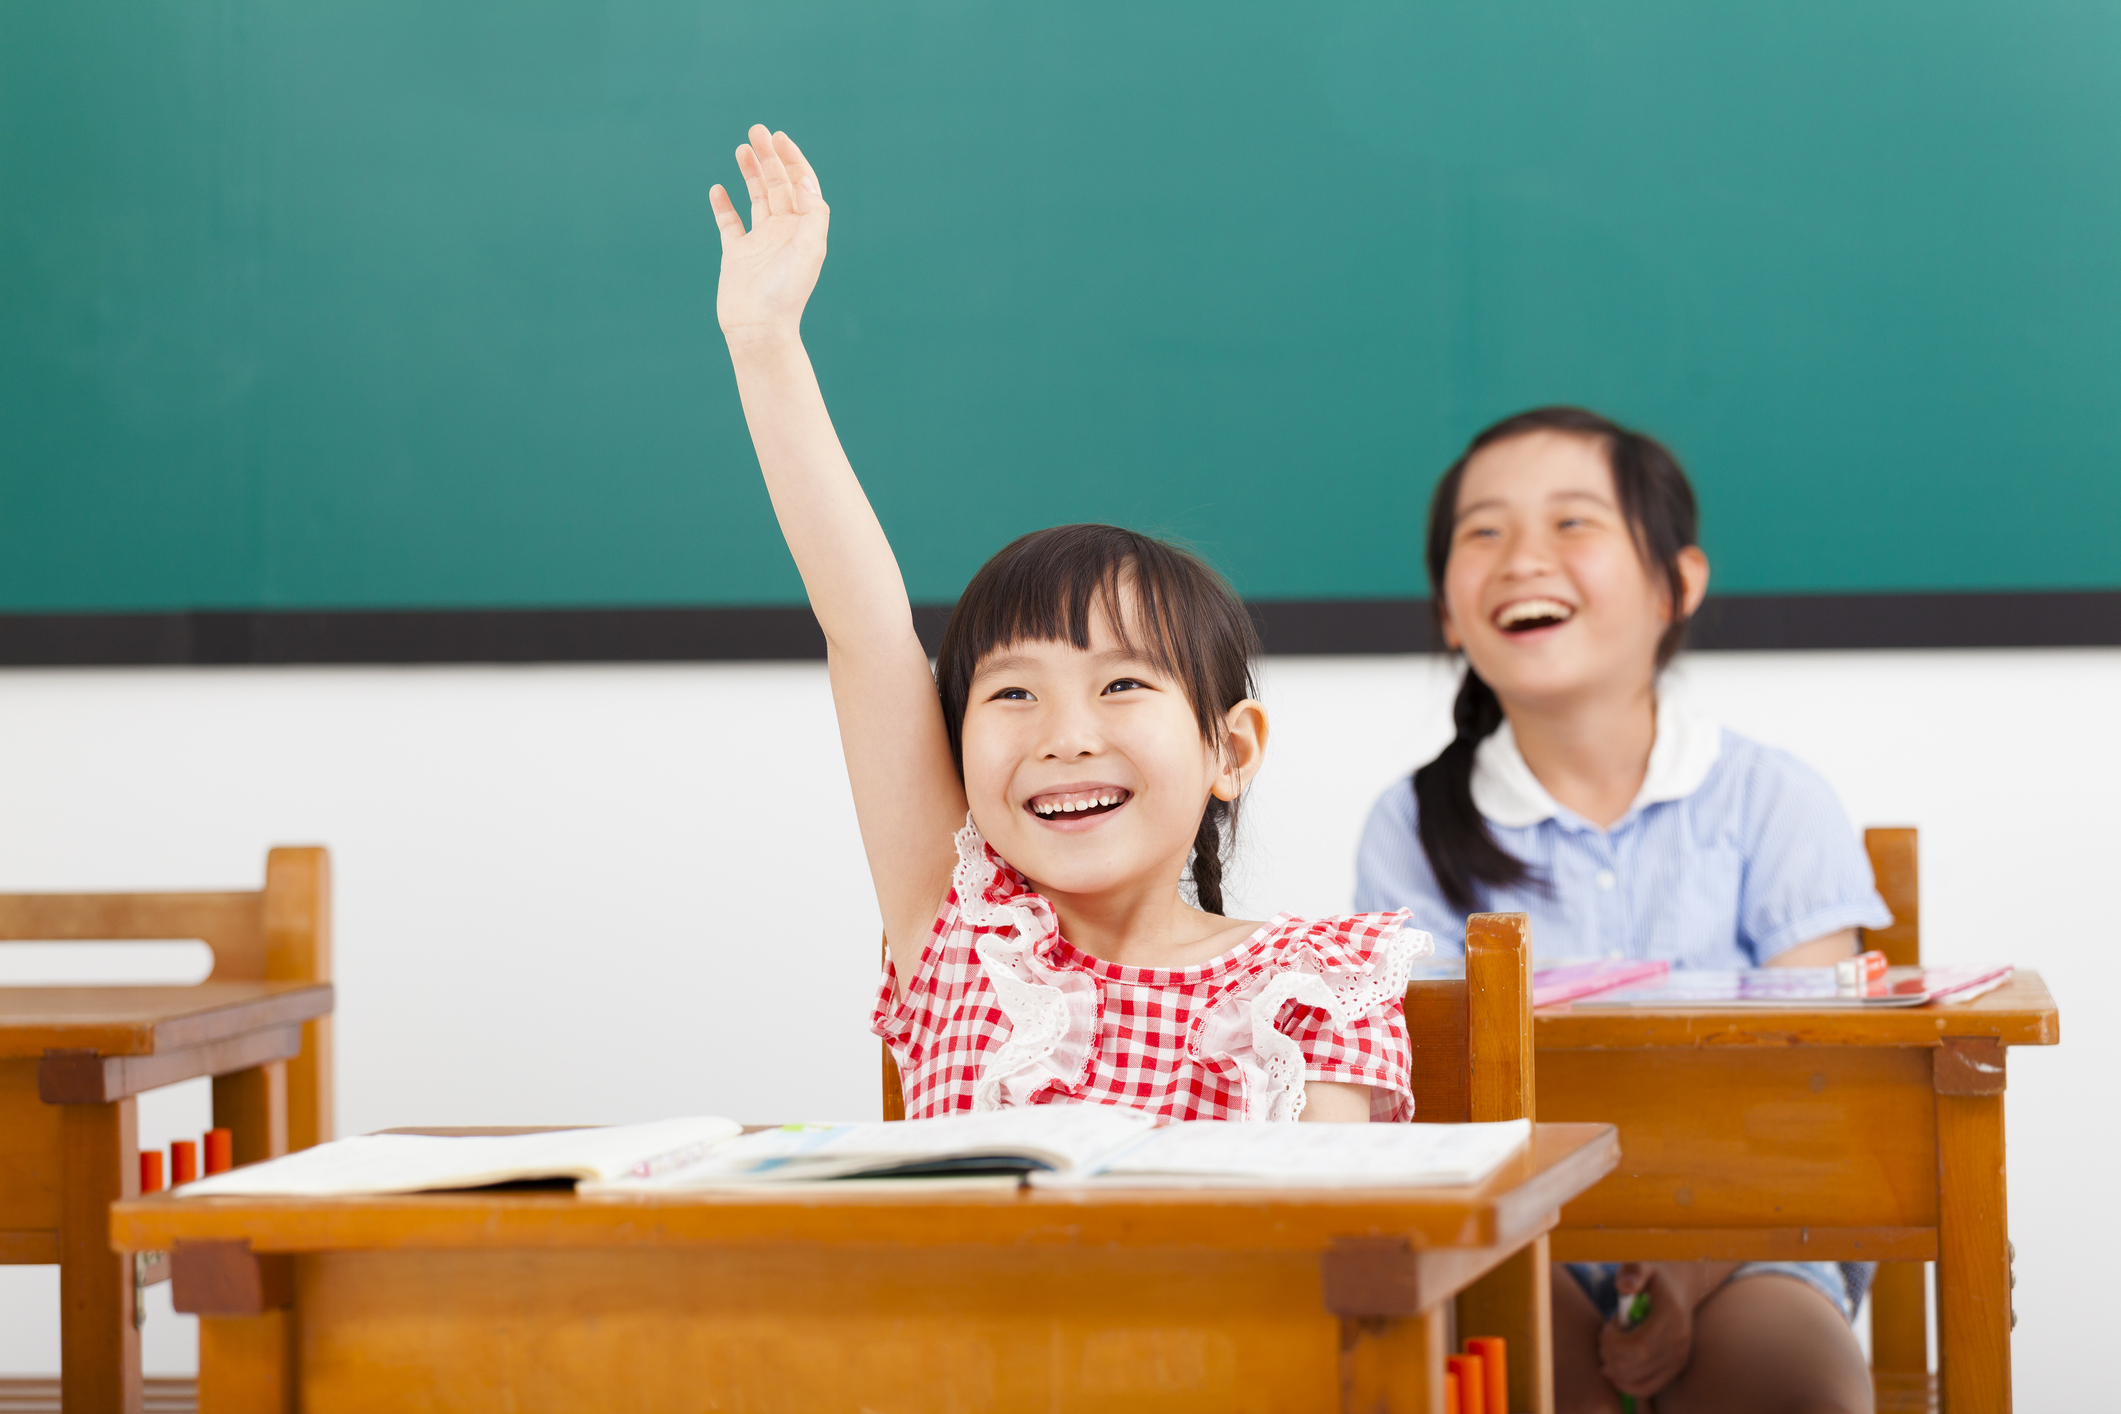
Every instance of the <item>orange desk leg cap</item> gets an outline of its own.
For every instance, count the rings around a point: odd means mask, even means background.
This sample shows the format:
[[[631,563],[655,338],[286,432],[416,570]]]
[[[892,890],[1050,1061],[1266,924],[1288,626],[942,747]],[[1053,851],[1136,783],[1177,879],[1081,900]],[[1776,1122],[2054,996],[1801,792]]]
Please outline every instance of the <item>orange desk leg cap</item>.
[[[193,1141],[178,1140],[171,1143],[170,1150],[170,1182],[173,1187],[195,1181],[199,1176],[197,1168],[197,1146]]]
[[[1445,1389],[1443,1414],[1462,1414],[1458,1374],[1448,1369],[1445,1375]]]
[[[1509,1414],[1511,1407],[1509,1402],[1506,1342],[1503,1337],[1471,1337],[1464,1342],[1466,1353],[1481,1356],[1486,1384],[1485,1391],[1485,1407],[1489,1414]]]
[[[1485,1397],[1486,1387],[1481,1358],[1477,1355],[1448,1356],[1447,1370],[1457,1375],[1459,1392],[1457,1414],[1487,1414]]]
[[[139,1190],[143,1195],[161,1191],[164,1185],[164,1156],[158,1149],[139,1152],[140,1174]]]
[[[224,1126],[209,1130],[204,1137],[204,1168],[207,1175],[223,1173],[233,1167],[232,1156],[232,1131]]]

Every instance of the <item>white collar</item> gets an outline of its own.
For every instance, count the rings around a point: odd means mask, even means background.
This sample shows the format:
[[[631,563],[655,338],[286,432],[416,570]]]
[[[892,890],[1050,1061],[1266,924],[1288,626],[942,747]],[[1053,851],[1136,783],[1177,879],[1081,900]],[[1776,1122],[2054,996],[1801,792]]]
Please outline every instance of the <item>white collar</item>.
[[[1653,804],[1684,798],[1700,787],[1721,753],[1720,725],[1691,709],[1681,694],[1660,691],[1657,701],[1655,733],[1643,783],[1627,814]],[[1483,817],[1508,829],[1529,826],[1568,813],[1534,776],[1515,742],[1512,726],[1506,721],[1477,747],[1471,781],[1473,801]]]

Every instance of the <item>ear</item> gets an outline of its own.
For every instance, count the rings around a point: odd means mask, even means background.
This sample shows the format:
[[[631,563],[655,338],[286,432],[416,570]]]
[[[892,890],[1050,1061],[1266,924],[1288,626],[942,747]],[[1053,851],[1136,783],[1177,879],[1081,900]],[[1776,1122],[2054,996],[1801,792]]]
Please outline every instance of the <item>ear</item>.
[[[1264,705],[1249,697],[1230,708],[1224,719],[1226,738],[1223,755],[1223,769],[1210,788],[1213,796],[1226,801],[1236,800],[1258,771],[1263,762],[1269,731],[1268,717]]]
[[[1438,601],[1437,615],[1439,628],[1447,649],[1454,652],[1463,650],[1463,639],[1458,630],[1447,595]]]
[[[1710,565],[1705,553],[1697,546],[1687,546],[1681,550],[1676,558],[1684,591],[1684,598],[1681,617],[1691,618],[1703,602],[1710,575]]]

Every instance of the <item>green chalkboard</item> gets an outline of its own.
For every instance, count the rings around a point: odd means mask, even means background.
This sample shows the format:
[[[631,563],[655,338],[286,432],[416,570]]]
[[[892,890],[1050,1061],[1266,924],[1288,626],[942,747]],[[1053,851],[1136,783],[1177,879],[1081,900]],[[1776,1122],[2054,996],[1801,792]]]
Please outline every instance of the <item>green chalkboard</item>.
[[[836,242],[807,329],[835,413],[921,600],[948,600],[986,553],[1027,527],[1102,518],[1189,538],[1256,598],[1388,597],[1419,592],[1418,519],[1434,475],[1478,425],[1533,402],[1579,400],[1666,436],[1696,475],[1722,591],[2121,587],[2121,7],[2046,0],[1802,0],[1769,6],[1674,0],[1462,0],[1398,3],[1105,0],[8,0],[0,20],[0,610],[779,604],[800,596],[757,481],[712,312],[717,250],[705,192],[754,118],[796,132],[826,177]]]

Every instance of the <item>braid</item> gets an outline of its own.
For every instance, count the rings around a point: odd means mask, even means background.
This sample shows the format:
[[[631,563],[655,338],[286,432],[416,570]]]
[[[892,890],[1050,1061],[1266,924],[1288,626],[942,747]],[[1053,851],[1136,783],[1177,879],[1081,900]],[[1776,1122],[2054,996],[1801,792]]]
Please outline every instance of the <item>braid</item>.
[[[1221,855],[1224,827],[1232,820],[1232,803],[1211,797],[1203,814],[1194,843],[1194,850],[1189,870],[1199,908],[1208,913],[1220,915],[1224,910],[1223,887],[1224,865]]]
[[[1504,723],[1504,712],[1493,690],[1468,665],[1452,710],[1457,734],[1437,757],[1414,773],[1412,787],[1417,803],[1417,832],[1445,900],[1461,911],[1471,912],[1478,907],[1477,887],[1484,885],[1508,887],[1533,881],[1531,869],[1496,842],[1472,797],[1471,782],[1478,746]]]

